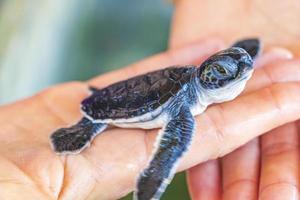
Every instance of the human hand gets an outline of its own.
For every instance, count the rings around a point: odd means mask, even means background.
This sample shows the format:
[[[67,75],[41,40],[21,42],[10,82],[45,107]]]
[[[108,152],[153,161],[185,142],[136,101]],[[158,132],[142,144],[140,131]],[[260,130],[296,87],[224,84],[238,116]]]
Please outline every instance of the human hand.
[[[88,95],[86,83],[73,82],[50,88],[30,98],[8,105],[0,107],[0,163],[0,199],[97,199],[118,199],[133,190],[136,178],[150,156],[155,138],[158,130],[116,129],[108,130],[96,138],[90,147],[78,155],[64,156],[57,156],[51,149],[49,143],[49,135],[56,129],[76,122],[80,117],[79,107],[80,101]],[[282,60],[274,64],[256,70],[244,93],[233,101],[212,106],[203,114],[197,117],[197,132],[190,150],[182,160],[179,170],[183,170],[204,161],[222,156],[226,154],[257,136],[283,124],[297,120],[300,116],[300,60]],[[162,67],[177,64],[184,64],[199,63],[206,57],[221,48],[222,44],[219,40],[210,40],[192,44],[157,55],[139,62],[119,71],[112,72],[89,81],[88,84],[98,87],[103,87],[113,82]]]
[[[261,136],[260,139],[257,138],[224,157],[217,160],[212,160],[196,166],[189,170],[187,177],[191,196],[193,200],[217,200],[221,199],[226,200],[254,200],[258,199],[263,200],[294,200],[299,199],[299,155],[300,157],[299,144],[300,135],[299,128],[299,121],[284,125]]]
[[[258,199],[298,199],[299,175],[299,150],[297,150],[299,135],[297,128],[300,122],[298,121],[283,126],[259,138],[254,140],[248,144],[218,160],[213,160],[195,167],[188,171],[188,182],[191,195],[195,200],[200,199]],[[229,1],[225,0],[219,1],[183,0],[177,0],[170,41],[171,48],[180,46],[208,35],[216,35],[224,39],[229,43],[238,38],[257,36],[262,39],[264,44],[269,48],[273,45],[281,45],[289,48],[295,55],[300,55],[300,44],[298,39],[300,35],[300,27],[298,26],[300,18],[300,2],[291,0],[278,2],[265,0],[261,1]]]
[[[269,132],[259,138],[255,139],[231,153],[217,160],[212,160],[194,167],[189,170],[187,176],[190,193],[193,200],[206,200],[204,199],[215,200],[221,199],[228,200],[245,199],[249,200],[253,199],[272,200],[276,199],[280,200],[299,199],[299,155],[300,157],[299,144],[300,135],[299,128],[300,122],[299,120],[280,127]],[[270,51],[268,56],[264,55],[264,58],[268,58],[269,65],[272,66],[277,58],[274,57],[274,51],[270,56]]]
[[[170,47],[178,46],[205,38],[212,35],[223,39],[229,44],[233,42],[238,38],[252,37],[255,36],[261,38],[266,46],[280,45],[289,49],[296,55],[300,56],[300,28],[299,24],[300,16],[300,2],[296,0],[275,1],[271,0],[212,0],[208,1],[200,0],[175,0],[175,12],[173,16],[173,20],[171,32],[170,43]]]

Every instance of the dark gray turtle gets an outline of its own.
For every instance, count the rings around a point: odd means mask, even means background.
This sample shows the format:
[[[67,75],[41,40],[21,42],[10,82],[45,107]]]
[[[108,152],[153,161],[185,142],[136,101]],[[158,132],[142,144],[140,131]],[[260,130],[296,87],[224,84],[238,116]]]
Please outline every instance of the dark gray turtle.
[[[59,153],[78,153],[88,146],[88,145],[94,137],[104,131],[108,125],[120,127],[137,127],[147,129],[162,127],[162,128],[154,154],[148,165],[140,175],[138,180],[137,187],[134,197],[137,200],[155,200],[159,199],[174,175],[178,161],[189,148],[195,129],[195,123],[194,116],[203,112],[210,104],[232,100],[243,90],[247,81],[251,76],[253,71],[253,60],[257,55],[260,49],[260,42],[256,39],[249,39],[236,42],[234,46],[225,50],[219,52],[209,58],[198,68],[188,65],[189,66],[172,67],[152,72],[119,82],[102,89],[98,89],[92,88],[93,94],[82,101],[81,108],[84,117],[76,124],[70,127],[58,129],[51,136],[51,141],[53,149]]]

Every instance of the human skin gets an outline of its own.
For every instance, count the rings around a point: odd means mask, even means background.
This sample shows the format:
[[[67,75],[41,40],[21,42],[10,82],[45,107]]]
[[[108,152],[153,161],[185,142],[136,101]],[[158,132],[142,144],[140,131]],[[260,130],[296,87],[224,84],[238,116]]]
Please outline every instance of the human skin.
[[[282,1],[266,0],[175,0],[175,12],[173,18],[173,22],[170,40],[170,47],[184,44],[204,38],[214,36],[221,38],[229,45],[238,38],[258,36],[263,39],[265,46],[280,46],[288,48],[296,55],[300,56],[300,28],[299,24],[300,14],[300,0],[286,0]]]
[[[300,121],[295,121],[268,132],[263,136],[250,142],[232,153],[228,154],[224,158],[216,160],[212,160],[194,167],[188,171],[188,178],[189,189],[193,200],[236,199],[242,199],[253,200],[258,198],[263,200],[267,199],[274,200],[278,199],[282,200],[299,199],[299,181],[300,173],[299,160],[300,152],[299,147]],[[300,28],[299,24],[300,16],[300,2],[295,0],[279,1],[264,0],[260,1],[256,0],[252,1],[242,0],[214,0],[210,1],[198,0],[177,0],[170,40],[170,48],[174,48],[211,35],[216,35],[224,40],[228,44],[239,38],[256,36],[262,39],[265,47],[269,48],[273,46],[285,46],[296,55],[300,56]],[[284,72],[280,75],[284,78]]]
[[[60,156],[54,153],[50,147],[49,136],[55,129],[72,124],[81,118],[79,107],[80,101],[88,96],[87,84],[103,88],[111,83],[166,66],[177,64],[198,64],[209,55],[224,47],[224,43],[217,39],[199,41],[150,57],[120,70],[103,75],[86,82],[73,82],[51,87],[32,97],[7,105],[0,106],[0,199],[10,200],[27,199],[58,199],[62,200],[101,199],[118,199],[133,190],[136,178],[140,171],[145,165],[151,154],[153,144],[158,130],[124,129],[115,128],[105,131],[92,142],[91,146],[78,155]],[[256,67],[261,63],[265,66],[256,69],[244,92],[233,101],[210,106],[204,114],[196,117],[197,129],[190,151],[186,154],[180,164],[178,171],[184,170],[208,160],[223,156],[256,137],[280,125],[295,121],[300,118],[300,60],[292,59],[286,59],[286,55],[269,51],[257,62]],[[270,56],[276,59],[276,63],[270,61]]]

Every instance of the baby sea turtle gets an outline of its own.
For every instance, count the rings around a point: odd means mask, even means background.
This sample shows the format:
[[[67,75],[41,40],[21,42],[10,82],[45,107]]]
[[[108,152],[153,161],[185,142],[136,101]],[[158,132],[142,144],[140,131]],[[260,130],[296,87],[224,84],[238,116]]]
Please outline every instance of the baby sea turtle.
[[[197,68],[191,65],[185,66],[171,67],[152,72],[119,82],[102,89],[92,88],[92,94],[81,102],[81,109],[84,116],[78,123],[70,127],[56,130],[51,136],[52,148],[59,153],[78,153],[88,146],[94,137],[104,131],[108,125],[127,128],[137,127],[145,129],[162,128],[158,137],[153,157],[140,175],[137,184],[137,189],[134,194],[134,200],[158,200],[173,177],[179,160],[189,147],[195,131],[195,121],[194,116],[201,113],[211,104],[232,100],[243,91],[247,80],[251,77],[253,70],[253,59],[258,55],[260,48],[260,41],[256,39],[247,39],[236,42],[232,47],[219,52],[210,57]]]

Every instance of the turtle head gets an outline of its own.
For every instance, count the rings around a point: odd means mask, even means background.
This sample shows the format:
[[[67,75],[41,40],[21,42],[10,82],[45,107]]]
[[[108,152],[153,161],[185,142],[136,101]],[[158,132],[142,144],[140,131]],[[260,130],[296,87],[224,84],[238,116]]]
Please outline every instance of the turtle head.
[[[225,50],[219,52],[210,57],[202,64],[198,70],[198,76],[201,88],[201,90],[205,90],[204,94],[205,94],[208,99],[209,103],[215,103],[230,100],[236,97],[243,89],[247,81],[251,77],[253,70],[253,61],[251,57],[243,48],[237,47],[232,47]]]

